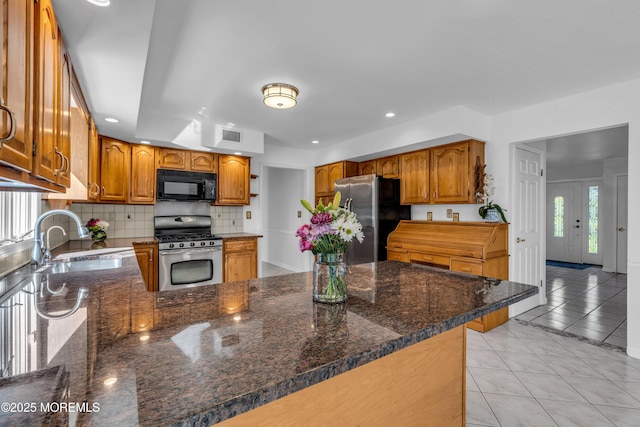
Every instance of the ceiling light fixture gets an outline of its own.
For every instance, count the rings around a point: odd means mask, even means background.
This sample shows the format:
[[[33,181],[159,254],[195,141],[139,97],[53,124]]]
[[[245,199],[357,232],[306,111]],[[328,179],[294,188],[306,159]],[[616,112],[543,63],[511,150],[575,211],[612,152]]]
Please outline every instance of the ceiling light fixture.
[[[118,120],[114,118],[108,117],[104,119],[105,121],[113,123],[118,123]]]
[[[287,109],[293,107],[297,104],[297,97],[299,93],[298,89],[291,85],[283,83],[271,83],[262,87],[263,99],[264,104],[270,107],[278,109]]]
[[[385,117],[390,118],[395,116],[395,113],[391,112],[389,112],[385,114]]]
[[[87,0],[88,2],[97,6],[105,7],[110,5],[110,0]]]
[[[314,140],[313,139],[312,144],[317,144],[320,142],[318,140]]]

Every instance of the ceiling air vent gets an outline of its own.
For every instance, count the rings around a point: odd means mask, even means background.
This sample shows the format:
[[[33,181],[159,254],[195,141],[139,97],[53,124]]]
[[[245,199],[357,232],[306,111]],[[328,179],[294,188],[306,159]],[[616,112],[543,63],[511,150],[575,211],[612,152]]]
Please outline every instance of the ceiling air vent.
[[[242,135],[241,131],[234,130],[222,129],[222,139],[223,141],[234,142],[238,143],[242,142]]]

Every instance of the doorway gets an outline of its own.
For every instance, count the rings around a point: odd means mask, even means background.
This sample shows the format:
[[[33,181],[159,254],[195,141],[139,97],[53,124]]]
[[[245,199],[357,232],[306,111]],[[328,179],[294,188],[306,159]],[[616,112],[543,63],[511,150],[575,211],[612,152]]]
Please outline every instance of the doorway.
[[[602,265],[602,258],[600,232],[601,228],[600,223],[600,195],[602,184],[601,180],[585,181],[547,182],[546,217],[547,218],[546,237],[547,260],[559,261],[569,263]]]
[[[618,273],[627,274],[627,231],[628,209],[628,175],[618,175],[616,182],[616,227],[617,231],[616,236],[616,272]]]

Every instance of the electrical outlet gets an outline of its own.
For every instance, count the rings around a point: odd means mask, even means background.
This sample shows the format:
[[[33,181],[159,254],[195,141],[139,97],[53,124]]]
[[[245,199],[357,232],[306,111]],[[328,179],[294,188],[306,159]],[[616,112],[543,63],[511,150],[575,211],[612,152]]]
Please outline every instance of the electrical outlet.
[[[245,215],[248,220],[252,218],[252,214],[251,211],[246,211]]]
[[[300,212],[302,211],[297,211],[297,217],[300,218],[301,218],[302,213]]]
[[[432,221],[433,219],[432,212],[427,212],[427,221]]]
[[[447,218],[452,218],[453,214],[453,213],[452,209],[447,209],[446,214]]]

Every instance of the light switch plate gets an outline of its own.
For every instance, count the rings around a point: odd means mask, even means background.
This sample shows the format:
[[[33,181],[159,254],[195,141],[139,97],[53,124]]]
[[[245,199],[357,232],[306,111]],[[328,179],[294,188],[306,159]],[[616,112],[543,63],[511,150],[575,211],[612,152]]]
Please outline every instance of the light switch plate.
[[[452,209],[447,209],[447,213],[446,214],[447,218],[452,218],[453,213]]]
[[[433,218],[432,213],[433,212],[427,212],[427,221],[432,221]]]
[[[252,215],[251,211],[246,211],[246,215],[245,213],[246,219],[251,219]]]

